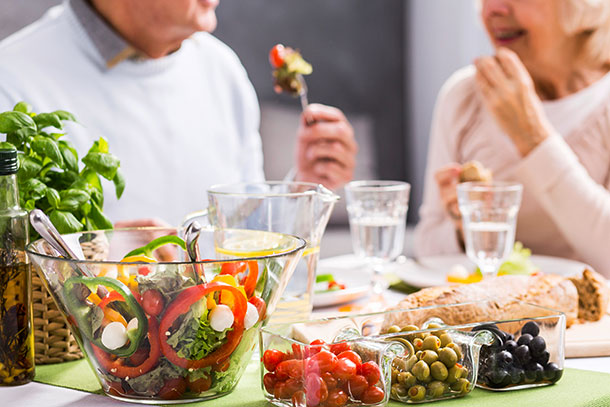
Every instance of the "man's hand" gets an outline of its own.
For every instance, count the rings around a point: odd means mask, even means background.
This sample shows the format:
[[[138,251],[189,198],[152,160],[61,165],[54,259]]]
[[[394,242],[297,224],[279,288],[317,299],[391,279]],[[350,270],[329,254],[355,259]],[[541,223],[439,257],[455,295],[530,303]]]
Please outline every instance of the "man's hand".
[[[172,228],[168,223],[158,218],[148,218],[146,219],[139,219],[123,221],[119,221],[114,224],[114,228],[144,228],[149,227]],[[175,247],[167,246],[161,247],[154,252],[155,257],[160,261],[165,262],[170,262],[176,259],[175,255],[176,251]],[[143,246],[152,240],[166,234],[150,230],[147,234],[145,230],[141,235],[143,239],[140,245]]]
[[[302,113],[298,136],[296,156],[297,168],[296,180],[319,183],[331,189],[337,189],[352,179],[355,165],[355,158],[358,148],[354,138],[353,129],[342,112],[338,108],[317,104],[312,104]]]
[[[475,60],[476,72],[476,82],[481,92],[486,106],[493,116],[500,127],[506,132],[522,155],[525,156],[552,133],[552,128],[544,112],[541,101],[536,93],[533,80],[515,52],[505,48],[499,48],[496,57],[485,57]]]

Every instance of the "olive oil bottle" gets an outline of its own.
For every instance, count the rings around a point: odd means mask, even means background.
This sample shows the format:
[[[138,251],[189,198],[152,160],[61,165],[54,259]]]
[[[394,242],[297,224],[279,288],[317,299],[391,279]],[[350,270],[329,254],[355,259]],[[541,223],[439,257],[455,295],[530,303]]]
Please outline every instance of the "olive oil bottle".
[[[18,169],[17,150],[0,150],[0,385],[5,386],[25,384],[34,378],[34,338],[32,326],[31,277],[31,270],[25,251],[25,247],[28,241],[29,226],[27,212],[20,208],[16,173]]]

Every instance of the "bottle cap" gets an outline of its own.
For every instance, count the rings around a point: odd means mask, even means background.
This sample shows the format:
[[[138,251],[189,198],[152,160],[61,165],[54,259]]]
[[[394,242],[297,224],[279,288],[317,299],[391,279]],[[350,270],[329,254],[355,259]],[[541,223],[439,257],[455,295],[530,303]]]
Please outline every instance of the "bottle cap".
[[[7,175],[15,174],[18,170],[19,164],[17,156],[17,150],[0,149],[0,176]]]

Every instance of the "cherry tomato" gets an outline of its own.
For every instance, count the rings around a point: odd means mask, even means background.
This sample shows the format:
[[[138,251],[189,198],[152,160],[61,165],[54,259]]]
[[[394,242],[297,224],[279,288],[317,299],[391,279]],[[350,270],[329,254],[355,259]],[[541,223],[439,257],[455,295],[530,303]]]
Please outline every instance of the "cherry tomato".
[[[320,339],[317,339],[313,341],[309,344],[313,346],[318,345],[326,345],[326,343],[325,341]]]
[[[363,392],[362,396],[361,401],[366,404],[375,404],[380,403],[384,399],[385,395],[384,391],[380,388],[376,386],[370,386]]]
[[[336,378],[340,380],[347,381],[356,376],[357,372],[357,367],[355,363],[351,360],[347,358],[341,358],[335,366],[333,373]]]
[[[329,350],[329,348],[323,340],[318,339],[311,342],[309,346],[304,347],[304,353],[303,357],[306,358],[310,357],[318,353],[322,350]]]
[[[302,391],[298,391],[293,394],[292,399],[292,403],[293,407],[305,407],[306,405],[306,396],[304,392]]]
[[[356,400],[361,400],[362,395],[367,388],[369,387],[368,382],[364,376],[360,375],[356,375],[348,381],[348,390],[353,398]]]
[[[202,393],[210,389],[212,382],[212,378],[208,375],[203,376],[193,381],[188,380],[190,381],[188,383],[188,387],[191,392],[198,393]]]
[[[309,358],[307,361],[307,373],[314,373],[321,374],[327,372],[333,371],[336,367],[339,361],[336,355],[326,350],[322,350]]]
[[[185,391],[187,387],[187,381],[183,378],[177,378],[173,379],[167,380],[163,386],[159,391],[158,396],[162,398],[167,400],[180,398]]]
[[[287,398],[285,390],[286,387],[285,382],[279,382],[276,383],[273,394],[276,399],[278,399]]]
[[[325,405],[329,407],[340,407],[346,404],[348,400],[348,396],[343,390],[339,389],[334,389],[329,391],[329,394],[327,399]]]
[[[283,66],[285,62],[284,60],[285,54],[285,47],[281,44],[276,44],[270,51],[269,58],[271,65],[275,68],[279,68]]]
[[[282,352],[278,350],[274,349],[269,349],[264,352],[263,359],[263,363],[266,369],[270,372],[275,371],[277,365],[286,359],[286,355]]]
[[[276,386],[277,380],[276,375],[273,373],[266,373],[263,377],[263,384],[266,390],[269,394],[274,394],[275,384]]]
[[[149,267],[147,266],[140,266],[138,269],[138,274],[145,276],[147,276],[151,271]]]
[[[255,306],[258,312],[259,318],[259,322],[265,318],[266,316],[266,304],[265,302],[262,298],[254,296],[247,301],[250,303]]]
[[[165,304],[165,300],[162,294],[158,290],[154,289],[149,289],[142,294],[142,306],[144,310],[147,314],[152,316],[156,316],[160,315],[164,308]]]
[[[331,372],[326,372],[321,375],[322,379],[324,380],[326,384],[328,389],[331,390],[337,387],[338,383],[337,379],[333,376]]]
[[[289,377],[298,379],[302,378],[304,371],[303,360],[292,359],[290,360],[286,360],[278,364],[275,371],[278,380],[285,380]]]
[[[292,346],[292,350],[293,358],[296,359],[303,359],[303,352],[301,346],[293,343]]]
[[[360,371],[361,366],[362,364],[362,360],[360,356],[356,353],[352,351],[344,351],[337,355],[338,359],[346,358],[350,360],[355,363],[358,371]]]
[[[285,387],[284,389],[286,397],[283,398],[290,398],[298,391],[303,389],[303,386],[301,380],[303,379],[299,378],[299,379],[290,378],[284,382]]]
[[[379,366],[373,361],[370,361],[363,364],[361,368],[361,374],[366,378],[368,382],[371,386],[376,384],[380,379],[381,374]]]
[[[341,343],[337,343],[329,345],[330,351],[335,354],[337,355],[345,351],[347,351],[351,350],[351,349],[350,345],[346,342],[339,342]]]
[[[314,373],[308,375],[305,381],[305,390],[307,401],[307,405],[313,407],[323,402],[327,399],[328,395],[328,391],[325,381],[318,375]]]

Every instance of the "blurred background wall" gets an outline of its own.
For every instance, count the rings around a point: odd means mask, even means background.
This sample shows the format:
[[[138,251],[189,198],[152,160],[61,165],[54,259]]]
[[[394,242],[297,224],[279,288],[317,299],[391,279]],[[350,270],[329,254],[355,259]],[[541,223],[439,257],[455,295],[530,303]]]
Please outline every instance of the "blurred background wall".
[[[295,135],[300,107],[298,100],[285,95],[277,95],[273,92],[271,74],[267,57],[269,49],[278,42],[300,49],[305,58],[313,64],[314,72],[307,79],[311,101],[334,105],[343,109],[354,126],[360,149],[355,178],[376,178],[406,180],[412,184],[409,223],[415,223],[421,199],[429,131],[435,98],[441,85],[456,69],[471,62],[474,57],[490,50],[476,14],[473,0],[221,0],[218,12],[219,25],[215,34],[233,48],[241,58],[257,91],[262,111],[261,132],[265,157],[265,171],[268,179],[282,179],[292,165]],[[0,39],[39,18],[45,10],[61,0],[0,0]],[[345,208],[340,205],[333,217],[334,224],[346,224]]]

